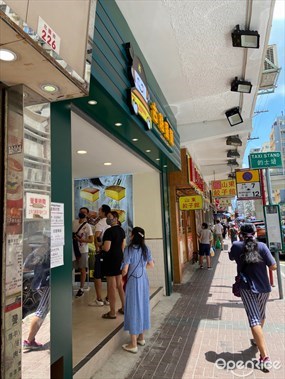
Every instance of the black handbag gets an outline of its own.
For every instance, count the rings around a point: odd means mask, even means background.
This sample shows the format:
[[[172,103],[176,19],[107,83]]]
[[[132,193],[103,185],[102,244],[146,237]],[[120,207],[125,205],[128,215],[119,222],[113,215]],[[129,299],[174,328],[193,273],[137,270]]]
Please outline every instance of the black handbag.
[[[82,255],[79,248],[78,241],[76,237],[77,237],[77,233],[82,229],[85,224],[87,224],[87,222],[85,222],[81,224],[77,231],[72,233],[73,247],[74,252],[76,259],[79,259],[81,256]]]
[[[243,280],[242,277],[242,270],[245,268],[246,264],[245,262],[244,262],[241,268],[241,270],[239,274],[235,277],[235,281],[232,286],[232,293],[237,297],[241,297],[240,290],[241,281]]]

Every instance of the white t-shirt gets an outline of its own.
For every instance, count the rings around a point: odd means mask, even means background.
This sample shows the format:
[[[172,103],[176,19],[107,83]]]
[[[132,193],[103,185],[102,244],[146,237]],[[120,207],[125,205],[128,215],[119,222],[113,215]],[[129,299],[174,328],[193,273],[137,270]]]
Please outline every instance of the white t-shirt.
[[[84,239],[88,239],[89,236],[93,236],[92,228],[91,228],[90,224],[86,223],[80,230],[78,233],[77,233],[80,238]],[[88,253],[88,243],[82,243],[78,242],[80,252],[83,253]],[[78,219],[77,219],[73,221],[73,225],[72,230],[74,233],[78,230],[81,224],[80,224]],[[73,251],[73,260],[75,260],[76,259]]]
[[[214,228],[214,232],[218,235],[222,234],[223,230],[223,227],[221,223],[219,223],[215,225]]]
[[[101,238],[102,238],[104,233],[106,229],[110,227],[110,225],[108,225],[106,221],[107,220],[106,216],[105,218],[100,219],[98,223],[95,226],[95,233],[98,232],[102,233],[101,234]]]

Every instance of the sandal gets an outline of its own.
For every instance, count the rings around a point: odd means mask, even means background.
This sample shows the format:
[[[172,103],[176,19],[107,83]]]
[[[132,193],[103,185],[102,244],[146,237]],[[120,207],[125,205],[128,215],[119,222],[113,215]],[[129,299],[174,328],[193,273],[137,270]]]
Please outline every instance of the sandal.
[[[116,316],[114,316],[110,315],[110,312],[108,312],[104,314],[103,313],[102,318],[107,319],[116,319]]]
[[[122,308],[118,309],[118,311],[119,313],[124,315],[124,311],[123,308]]]

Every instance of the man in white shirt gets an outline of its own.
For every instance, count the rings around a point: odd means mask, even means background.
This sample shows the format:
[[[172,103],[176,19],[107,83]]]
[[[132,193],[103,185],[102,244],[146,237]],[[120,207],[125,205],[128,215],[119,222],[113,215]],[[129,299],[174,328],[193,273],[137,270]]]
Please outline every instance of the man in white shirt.
[[[106,229],[110,227],[106,221],[107,214],[111,212],[111,208],[108,205],[104,204],[98,209],[98,215],[100,219],[98,223],[95,226],[95,244],[96,252],[95,257],[94,280],[94,285],[96,294],[96,298],[87,305],[92,306],[98,306],[109,305],[108,295],[103,301],[102,294],[102,280],[101,263],[99,254],[98,254],[101,250],[102,242],[104,233]]]
[[[79,218],[73,221],[73,227],[72,229],[74,236],[73,238],[77,240],[78,245],[80,254],[80,256],[76,257],[74,256],[73,263],[73,267],[80,270],[80,288],[77,293],[76,298],[84,296],[84,286],[86,279],[86,268],[88,268],[88,243],[93,243],[93,234],[91,226],[87,223],[87,218],[89,211],[87,207],[81,207],[78,216]],[[72,254],[74,255],[74,250]]]
[[[223,226],[220,221],[220,220],[217,219],[216,222],[216,224],[213,229],[214,232],[215,242],[216,245],[216,241],[219,240],[221,244],[221,250],[223,250],[223,235],[222,237],[223,230]]]

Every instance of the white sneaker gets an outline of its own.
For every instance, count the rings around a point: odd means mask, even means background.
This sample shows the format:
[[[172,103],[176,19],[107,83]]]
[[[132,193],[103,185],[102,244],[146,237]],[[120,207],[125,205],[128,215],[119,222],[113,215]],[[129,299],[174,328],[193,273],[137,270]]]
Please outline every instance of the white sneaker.
[[[104,305],[110,305],[110,303],[107,297],[104,299]]]
[[[99,300],[95,299],[87,304],[89,305],[87,306],[103,306],[104,304],[103,300]]]

